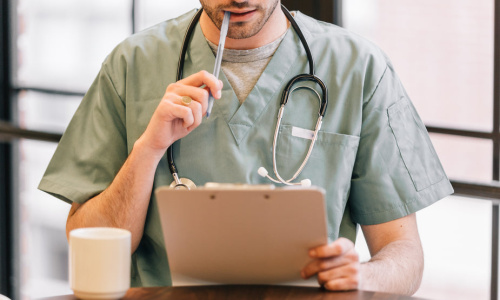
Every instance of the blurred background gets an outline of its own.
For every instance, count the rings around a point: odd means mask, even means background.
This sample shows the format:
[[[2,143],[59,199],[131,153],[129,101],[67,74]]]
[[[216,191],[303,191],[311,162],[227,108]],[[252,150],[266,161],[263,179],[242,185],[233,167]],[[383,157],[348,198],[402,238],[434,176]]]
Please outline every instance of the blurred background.
[[[344,27],[377,43],[390,57],[407,91],[428,128],[435,147],[457,193],[417,213],[426,261],[423,283],[416,296],[431,299],[497,299],[498,269],[498,221],[500,134],[500,23],[500,0],[335,0],[315,0],[311,1],[281,1],[289,8]],[[30,299],[71,293],[68,282],[67,247],[65,224],[70,205],[37,190],[37,186],[63,132],[106,56],[117,44],[131,34],[200,6],[197,0],[170,1],[160,0],[1,0],[0,151],[0,294],[8,294],[14,299]],[[363,260],[369,260],[369,254],[361,234],[356,244]]]

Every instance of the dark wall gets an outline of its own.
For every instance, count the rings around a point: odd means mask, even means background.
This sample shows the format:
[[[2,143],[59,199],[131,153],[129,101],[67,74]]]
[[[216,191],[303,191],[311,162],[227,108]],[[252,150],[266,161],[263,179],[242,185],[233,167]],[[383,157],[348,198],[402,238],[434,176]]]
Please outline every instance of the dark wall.
[[[341,0],[281,0],[282,4],[290,10],[298,10],[305,14],[320,20],[327,22],[336,24],[341,26]]]

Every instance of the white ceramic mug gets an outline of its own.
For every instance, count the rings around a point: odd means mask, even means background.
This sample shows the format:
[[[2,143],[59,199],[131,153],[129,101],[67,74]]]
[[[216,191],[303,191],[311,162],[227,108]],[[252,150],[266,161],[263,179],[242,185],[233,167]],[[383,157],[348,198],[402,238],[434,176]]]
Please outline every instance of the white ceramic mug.
[[[82,299],[119,299],[125,295],[130,286],[131,239],[131,234],[128,230],[116,228],[107,228],[96,227],[92,228],[81,228],[70,231],[69,250],[69,271],[70,285],[76,297]]]

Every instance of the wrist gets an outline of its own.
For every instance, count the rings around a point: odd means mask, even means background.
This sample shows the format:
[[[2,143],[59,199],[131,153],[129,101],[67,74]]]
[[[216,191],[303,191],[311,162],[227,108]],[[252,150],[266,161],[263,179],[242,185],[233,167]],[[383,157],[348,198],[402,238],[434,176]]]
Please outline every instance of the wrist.
[[[134,143],[133,150],[134,154],[140,156],[142,161],[143,160],[150,161],[156,164],[158,163],[165,153],[167,149],[168,148],[155,148],[150,146],[145,140],[144,135],[143,135]]]

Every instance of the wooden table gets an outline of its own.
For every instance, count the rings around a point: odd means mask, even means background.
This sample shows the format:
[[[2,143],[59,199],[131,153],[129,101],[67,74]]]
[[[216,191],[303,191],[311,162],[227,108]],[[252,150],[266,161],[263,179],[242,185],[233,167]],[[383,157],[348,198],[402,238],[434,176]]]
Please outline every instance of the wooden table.
[[[409,300],[422,299],[413,297],[385,293],[362,291],[338,292],[330,292],[319,288],[303,287],[277,286],[234,286],[205,286],[183,287],[164,287],[142,288],[130,288],[123,299],[128,300],[139,299],[143,300],[158,299],[212,299],[216,300],[223,299],[247,299],[252,300],[269,299],[311,299],[334,300]],[[67,295],[48,298],[43,298],[46,300],[73,300],[77,298],[72,295]]]

